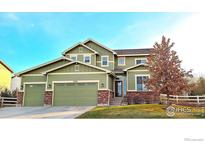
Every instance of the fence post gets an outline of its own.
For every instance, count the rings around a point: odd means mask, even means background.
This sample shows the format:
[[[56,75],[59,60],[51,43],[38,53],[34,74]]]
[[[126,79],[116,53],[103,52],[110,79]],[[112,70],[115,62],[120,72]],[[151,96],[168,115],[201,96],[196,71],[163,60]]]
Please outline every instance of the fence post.
[[[200,104],[199,96],[197,96],[197,103]]]
[[[3,105],[4,100],[3,99],[5,98],[0,97],[1,99],[1,108]]]
[[[178,95],[176,95],[176,100],[178,105]]]

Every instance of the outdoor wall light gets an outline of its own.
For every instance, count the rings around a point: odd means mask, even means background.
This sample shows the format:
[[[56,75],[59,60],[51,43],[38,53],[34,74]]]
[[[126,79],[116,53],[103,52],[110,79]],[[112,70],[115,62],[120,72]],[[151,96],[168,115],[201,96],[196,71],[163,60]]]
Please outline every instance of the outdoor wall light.
[[[22,86],[21,84],[20,89],[23,90],[23,85]]]
[[[51,88],[53,86],[50,84],[49,83],[48,88]]]
[[[104,87],[104,83],[101,83],[101,87],[103,88]]]

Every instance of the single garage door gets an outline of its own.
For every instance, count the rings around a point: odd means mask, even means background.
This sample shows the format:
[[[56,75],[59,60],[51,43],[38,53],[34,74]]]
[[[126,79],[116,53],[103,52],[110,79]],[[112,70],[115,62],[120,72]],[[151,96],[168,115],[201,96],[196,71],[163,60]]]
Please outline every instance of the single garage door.
[[[24,104],[24,106],[43,106],[44,104],[44,98],[45,88],[45,84],[26,84],[25,89]]]
[[[90,106],[90,105],[92,106],[97,104],[97,83],[56,83],[54,89],[54,106]]]

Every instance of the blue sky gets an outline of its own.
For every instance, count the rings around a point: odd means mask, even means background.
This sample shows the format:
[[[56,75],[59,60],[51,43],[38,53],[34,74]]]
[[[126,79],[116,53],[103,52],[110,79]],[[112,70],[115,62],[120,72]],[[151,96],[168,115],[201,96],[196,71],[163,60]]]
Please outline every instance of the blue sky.
[[[76,43],[84,40],[88,38],[92,38],[113,49],[128,48],[135,48],[152,47],[156,39],[169,32],[173,31],[180,22],[193,15],[190,13],[0,13],[0,58],[12,68],[16,72],[21,71],[28,68],[59,57],[62,51]]]

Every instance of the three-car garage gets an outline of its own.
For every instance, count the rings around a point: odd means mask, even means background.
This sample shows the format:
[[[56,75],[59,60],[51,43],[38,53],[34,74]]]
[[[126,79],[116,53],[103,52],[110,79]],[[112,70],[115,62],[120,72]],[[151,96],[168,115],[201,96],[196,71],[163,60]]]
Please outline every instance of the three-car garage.
[[[52,106],[93,106],[97,105],[98,84],[98,83],[95,82],[91,83],[68,83],[64,82],[66,83],[54,83],[54,86],[52,96]],[[24,102],[23,106],[42,106],[44,105],[45,89],[46,84],[41,84],[35,83],[37,84],[25,84]]]

